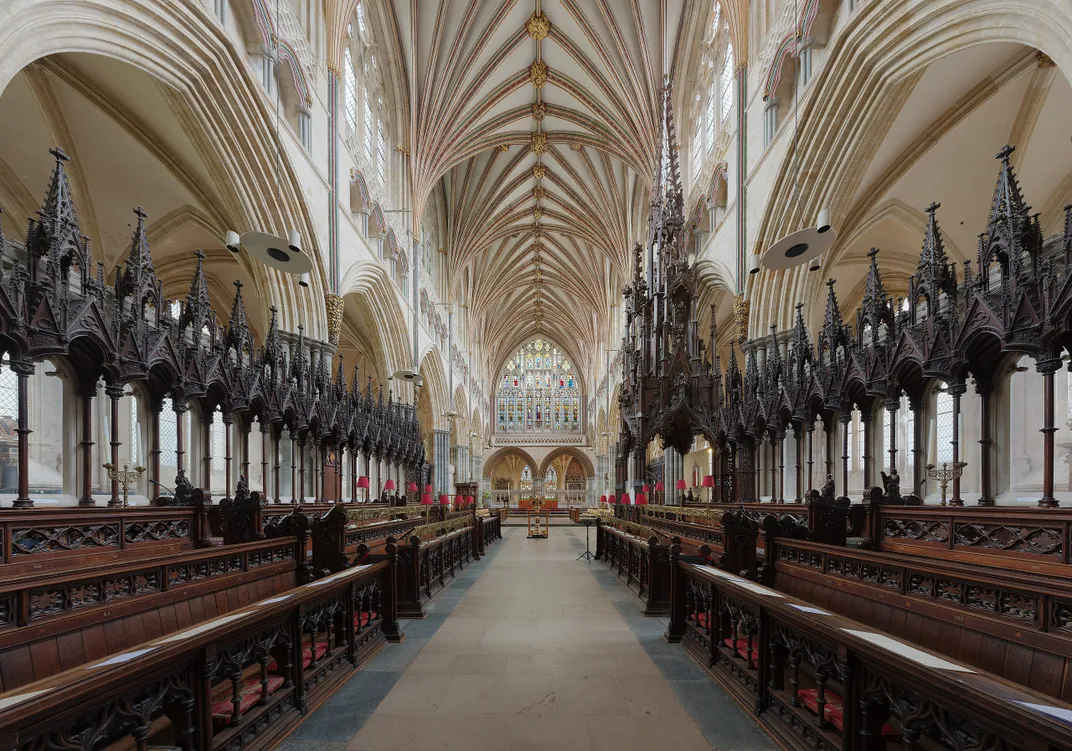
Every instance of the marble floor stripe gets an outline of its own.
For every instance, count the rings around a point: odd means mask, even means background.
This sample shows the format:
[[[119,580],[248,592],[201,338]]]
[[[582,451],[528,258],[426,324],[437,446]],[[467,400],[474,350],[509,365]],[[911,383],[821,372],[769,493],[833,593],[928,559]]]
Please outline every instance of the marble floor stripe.
[[[756,751],[777,748],[744,711],[677,646],[661,641],[665,620],[640,617],[637,601],[601,563],[586,564],[576,559],[584,549],[584,528],[555,526],[546,540],[528,540],[524,529],[509,528],[488,558],[472,567],[433,602],[435,609],[424,621],[406,621],[407,642],[387,646],[282,744],[287,751],[452,751],[545,749],[589,751],[669,748],[678,751],[725,749]]]

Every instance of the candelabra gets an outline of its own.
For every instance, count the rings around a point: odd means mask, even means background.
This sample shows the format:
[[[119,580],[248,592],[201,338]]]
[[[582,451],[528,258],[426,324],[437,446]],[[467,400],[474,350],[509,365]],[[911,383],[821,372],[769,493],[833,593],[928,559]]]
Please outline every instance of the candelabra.
[[[123,469],[119,469],[111,463],[107,463],[102,466],[108,471],[108,479],[112,481],[118,481],[123,490],[123,507],[128,506],[128,492],[130,486],[138,481],[141,475],[146,469],[142,466],[137,466],[131,469],[128,464],[124,464]]]
[[[925,465],[929,479],[935,480],[939,483],[941,491],[941,506],[947,506],[947,490],[949,482],[954,479],[961,477],[963,471],[966,466],[966,462],[954,462],[951,467],[949,463],[943,462],[940,469],[931,464]]]

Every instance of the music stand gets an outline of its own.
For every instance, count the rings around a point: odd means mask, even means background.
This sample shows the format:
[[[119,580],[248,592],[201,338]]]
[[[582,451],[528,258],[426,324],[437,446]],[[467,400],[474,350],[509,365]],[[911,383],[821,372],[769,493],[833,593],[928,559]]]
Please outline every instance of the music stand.
[[[578,556],[577,560],[585,559],[589,563],[596,557],[590,552],[589,545],[589,531],[592,521],[590,517],[582,516],[580,520],[586,528],[586,548],[585,552]]]

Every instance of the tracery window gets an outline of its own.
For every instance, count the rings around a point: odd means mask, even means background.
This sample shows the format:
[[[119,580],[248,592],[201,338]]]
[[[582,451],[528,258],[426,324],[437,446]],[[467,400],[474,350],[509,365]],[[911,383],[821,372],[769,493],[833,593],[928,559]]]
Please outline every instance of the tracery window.
[[[521,347],[506,363],[501,372],[497,396],[498,416],[498,430],[502,432],[548,432],[557,431],[578,432],[580,428],[580,414],[581,394],[572,363],[553,343],[537,337]]]
[[[558,488],[558,479],[557,472],[553,466],[549,466],[545,474],[544,485],[544,495],[545,499],[554,499]]]
[[[520,481],[520,497],[525,498],[531,497],[533,489],[533,474],[531,469],[527,464],[522,471]]]

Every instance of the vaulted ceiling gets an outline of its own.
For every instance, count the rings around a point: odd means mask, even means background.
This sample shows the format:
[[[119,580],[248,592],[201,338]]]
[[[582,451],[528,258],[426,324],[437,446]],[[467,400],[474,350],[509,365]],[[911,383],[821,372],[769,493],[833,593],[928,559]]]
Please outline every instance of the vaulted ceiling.
[[[411,150],[415,204],[418,210],[440,189],[448,212],[446,240],[450,280],[480,331],[489,370],[497,367],[519,343],[538,333],[555,339],[578,363],[592,362],[598,341],[605,336],[612,304],[617,303],[632,244],[644,238],[649,192],[659,153],[659,94],[664,74],[672,70],[679,33],[694,2],[676,0],[393,0],[394,23],[405,58],[409,82]]]

